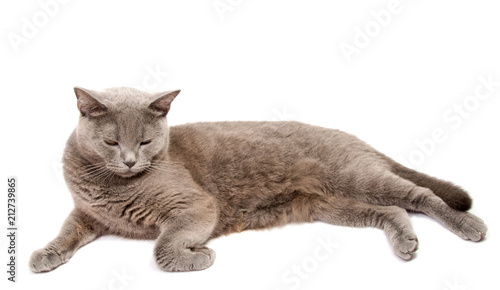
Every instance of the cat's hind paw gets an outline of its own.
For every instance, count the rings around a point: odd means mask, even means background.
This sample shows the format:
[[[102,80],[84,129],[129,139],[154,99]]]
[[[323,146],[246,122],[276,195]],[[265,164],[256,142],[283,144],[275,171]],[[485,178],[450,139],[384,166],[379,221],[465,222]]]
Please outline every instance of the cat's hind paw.
[[[393,245],[393,249],[396,255],[402,259],[406,261],[407,261],[411,260],[414,256],[414,254],[418,248],[418,240],[416,236],[414,235],[407,235],[403,236],[400,236],[394,241]]]
[[[459,236],[466,240],[470,240],[476,242],[481,241],[485,236],[487,232],[487,227],[483,221],[483,220],[472,214],[468,213],[463,213],[463,218],[462,216],[458,224],[456,232]]]

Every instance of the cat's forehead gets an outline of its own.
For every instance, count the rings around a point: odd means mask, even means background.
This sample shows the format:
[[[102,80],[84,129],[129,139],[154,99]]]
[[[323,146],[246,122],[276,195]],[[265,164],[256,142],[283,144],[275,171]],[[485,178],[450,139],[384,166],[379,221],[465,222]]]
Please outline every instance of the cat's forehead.
[[[151,102],[152,94],[133,88],[127,87],[116,87],[114,88],[109,88],[105,89],[99,93],[101,97],[106,103],[111,104],[118,106],[123,104],[128,106],[149,104]]]

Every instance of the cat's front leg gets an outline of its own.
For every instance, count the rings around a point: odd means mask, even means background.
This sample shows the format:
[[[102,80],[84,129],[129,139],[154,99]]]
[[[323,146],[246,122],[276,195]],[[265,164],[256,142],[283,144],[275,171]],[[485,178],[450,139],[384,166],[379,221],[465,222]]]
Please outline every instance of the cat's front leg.
[[[157,263],[160,268],[165,271],[192,271],[203,270],[209,267],[214,263],[215,257],[215,251],[204,246],[211,235],[217,222],[217,210],[215,204],[210,200],[204,200],[204,202],[199,201],[195,204],[189,205],[185,209],[179,210],[175,210],[175,215],[168,218],[163,222],[161,227],[162,231],[156,243],[154,254]]]
[[[36,273],[50,271],[67,262],[79,248],[92,241],[102,234],[102,228],[89,217],[81,212],[77,209],[74,209],[65,221],[58,236],[52,241],[47,244],[45,248],[40,249],[34,252],[31,257],[29,263],[30,270]]]

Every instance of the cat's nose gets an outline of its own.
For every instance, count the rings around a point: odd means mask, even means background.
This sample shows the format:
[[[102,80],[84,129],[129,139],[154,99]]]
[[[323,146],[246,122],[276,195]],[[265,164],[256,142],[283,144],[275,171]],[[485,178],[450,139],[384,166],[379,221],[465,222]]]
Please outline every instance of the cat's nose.
[[[129,167],[130,168],[132,168],[136,163],[136,161],[124,161],[123,163]]]

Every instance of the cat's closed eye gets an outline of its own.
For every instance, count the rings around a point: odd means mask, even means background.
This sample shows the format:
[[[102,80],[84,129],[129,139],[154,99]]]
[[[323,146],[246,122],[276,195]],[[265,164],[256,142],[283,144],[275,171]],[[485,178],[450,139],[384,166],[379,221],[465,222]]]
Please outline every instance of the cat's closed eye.
[[[108,145],[113,146],[117,146],[118,144],[116,141],[106,140],[103,141]]]
[[[140,143],[141,146],[149,144],[153,141],[151,140],[147,140]]]

